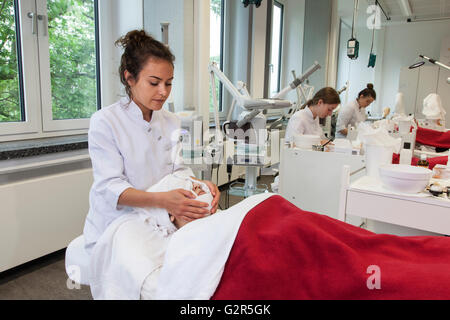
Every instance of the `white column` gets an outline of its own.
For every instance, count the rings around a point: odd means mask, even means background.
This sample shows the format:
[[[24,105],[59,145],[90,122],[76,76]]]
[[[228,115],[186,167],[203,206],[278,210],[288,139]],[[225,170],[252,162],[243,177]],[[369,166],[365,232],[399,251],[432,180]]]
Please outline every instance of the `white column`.
[[[99,6],[100,49],[101,61],[101,79],[102,107],[107,106],[117,101],[120,95],[125,93],[119,77],[118,71],[122,50],[113,44],[117,39],[134,29],[143,29],[143,0],[99,0]]]
[[[341,88],[336,88],[337,82],[338,57],[339,55],[339,41],[340,19],[338,13],[338,5],[337,0],[332,0],[331,3],[332,5],[331,14],[330,35],[328,49],[328,61],[326,81],[327,86],[333,87],[338,90]]]
[[[209,89],[210,83],[208,71],[208,67],[210,56],[210,5],[209,1],[201,0],[194,0],[194,75],[193,79],[194,85],[194,96],[195,108],[198,113],[202,115],[203,119],[203,127],[205,133],[209,130]]]

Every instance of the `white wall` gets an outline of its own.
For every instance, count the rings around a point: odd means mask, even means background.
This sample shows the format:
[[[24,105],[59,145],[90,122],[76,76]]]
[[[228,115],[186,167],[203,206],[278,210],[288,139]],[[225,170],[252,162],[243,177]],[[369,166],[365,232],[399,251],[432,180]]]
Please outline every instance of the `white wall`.
[[[349,88],[344,97],[340,96],[344,103],[347,96],[349,101],[357,98],[359,92],[367,87],[367,83],[373,83],[375,91],[379,94],[381,86],[377,82],[377,73],[382,67],[380,61],[382,58],[382,53],[383,33],[377,29],[375,33],[374,52],[377,56],[377,60],[375,68],[368,68],[369,57],[372,41],[372,30],[368,29],[367,24],[367,20],[368,16],[366,12],[368,3],[359,1],[358,13],[354,35],[359,42],[359,57],[355,60],[351,60],[347,55],[347,42],[351,37],[352,17],[346,13],[341,18],[339,45],[339,55],[337,83],[337,89],[342,88],[348,80],[349,82]],[[369,108],[370,112],[375,115],[380,109],[378,98]],[[353,14],[353,4],[352,9],[351,15]],[[340,9],[342,15],[342,6]],[[347,7],[350,4],[346,3]]]
[[[301,76],[303,69],[303,50],[305,14],[305,0],[285,0],[280,2],[284,4],[284,27],[283,25],[284,34],[283,43],[284,43],[282,59],[281,89],[290,84],[293,80],[292,70],[295,70],[297,76]],[[292,91],[284,98],[296,102],[297,98],[295,91]]]
[[[442,40],[446,37],[450,36],[450,19],[445,21],[427,22],[420,22],[389,26],[385,28],[385,38],[383,64],[380,101],[383,106],[391,106],[392,111],[395,101],[395,97],[398,91],[399,86],[400,68],[413,64],[418,59],[418,55],[422,54],[439,59],[441,50]]]
[[[189,108],[194,108],[193,93],[193,83],[192,79],[193,75],[194,37],[194,22],[193,24],[194,7],[193,0],[186,0],[182,1],[176,0],[144,0],[144,29],[156,38],[157,40],[162,41],[161,32],[161,22],[169,22],[169,46],[172,52],[176,56],[174,74],[173,89],[171,94],[175,107],[175,111],[179,111]]]
[[[249,85],[250,74],[249,72],[250,68],[249,63],[248,54],[251,49],[251,42],[249,39],[249,30],[250,12],[249,8],[244,8],[241,2],[233,1],[228,1],[226,5],[226,10],[228,13],[227,20],[225,21],[224,44],[224,72],[231,82],[236,85],[237,81],[242,81],[248,85]],[[224,98],[223,102],[224,106],[230,106],[232,102],[232,96],[224,89]],[[235,108],[232,116],[235,120],[242,110],[239,108]]]
[[[318,61],[322,68],[315,72],[309,79],[310,84],[314,86],[316,92],[327,85],[327,72],[329,45],[332,8],[331,5],[331,0],[309,0],[305,2],[304,25],[303,61],[303,71],[305,71],[316,61]]]
[[[102,107],[107,106],[117,101],[121,95],[126,95],[119,77],[118,70],[120,63],[121,49],[115,46],[114,42],[129,31],[143,28],[143,5],[142,0],[99,0],[100,53],[101,57],[101,75]]]

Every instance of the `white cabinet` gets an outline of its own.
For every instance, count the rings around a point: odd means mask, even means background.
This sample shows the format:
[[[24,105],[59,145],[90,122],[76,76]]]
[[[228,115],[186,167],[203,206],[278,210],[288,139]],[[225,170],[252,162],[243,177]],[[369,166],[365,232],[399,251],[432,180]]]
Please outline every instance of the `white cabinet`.
[[[365,157],[360,155],[355,155],[331,152],[321,152],[282,147],[280,167],[280,174],[279,191],[280,195],[301,209],[306,211],[310,211],[329,216],[336,219],[338,214],[342,169],[344,165],[348,165],[353,173],[365,167]],[[365,169],[351,177],[355,179],[365,174]],[[361,222],[360,218],[348,222],[359,226]]]

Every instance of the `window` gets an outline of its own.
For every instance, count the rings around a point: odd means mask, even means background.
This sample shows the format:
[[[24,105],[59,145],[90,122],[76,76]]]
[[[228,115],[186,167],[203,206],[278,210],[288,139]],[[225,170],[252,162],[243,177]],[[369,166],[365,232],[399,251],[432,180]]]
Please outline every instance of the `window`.
[[[276,1],[274,1],[272,17],[271,46],[270,66],[269,81],[269,96],[271,97],[280,91],[281,67],[282,48],[283,30],[283,12],[284,8],[282,4]]]
[[[224,26],[224,0],[210,0],[210,61],[218,63],[219,68],[223,71],[223,58]],[[216,89],[217,99],[219,106],[219,112],[223,111],[222,97],[223,95],[223,86],[216,77]],[[214,105],[211,87],[210,88],[210,109],[211,115],[214,111]]]
[[[26,1],[0,0],[0,136],[17,134],[38,133],[72,130],[84,130],[88,128],[89,118],[100,107],[98,55],[97,0],[32,0]]]

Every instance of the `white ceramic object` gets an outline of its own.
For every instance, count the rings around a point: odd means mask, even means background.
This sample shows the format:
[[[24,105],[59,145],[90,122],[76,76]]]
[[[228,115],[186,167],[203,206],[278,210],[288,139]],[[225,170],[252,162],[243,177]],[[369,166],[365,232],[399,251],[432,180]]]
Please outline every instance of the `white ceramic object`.
[[[295,135],[294,138],[294,142],[296,147],[302,149],[312,149],[312,146],[320,144],[321,141],[320,136],[316,135]]]
[[[374,145],[367,144],[365,147],[366,175],[379,179],[380,178],[379,173],[379,167],[382,165],[391,164],[392,162],[393,152],[391,148],[384,146],[378,145]]]
[[[427,187],[432,175],[432,171],[426,168],[414,166],[398,164],[388,164],[379,166],[379,171],[380,179],[384,187],[390,190],[403,193],[418,193],[423,191]]]

